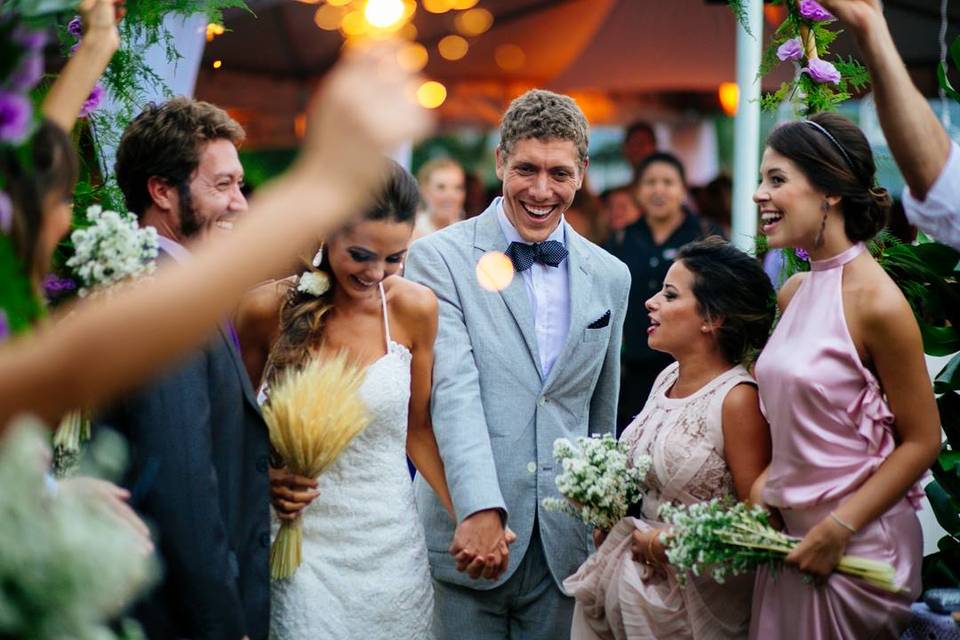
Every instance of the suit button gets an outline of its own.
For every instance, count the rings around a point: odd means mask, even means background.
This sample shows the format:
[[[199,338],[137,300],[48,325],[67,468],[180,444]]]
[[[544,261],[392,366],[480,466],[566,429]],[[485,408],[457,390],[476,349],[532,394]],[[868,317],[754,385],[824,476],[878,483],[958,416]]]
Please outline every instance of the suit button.
[[[546,397],[547,396],[543,396],[539,399],[538,404],[539,406],[543,407],[548,401]]]
[[[262,456],[257,459],[256,464],[256,468],[258,472],[265,473],[268,471],[269,465],[269,456]]]
[[[537,469],[537,466],[535,462],[529,462],[527,466],[527,469],[530,474],[535,473]]]
[[[259,541],[262,547],[270,547],[270,534],[267,532],[263,532],[260,536]]]

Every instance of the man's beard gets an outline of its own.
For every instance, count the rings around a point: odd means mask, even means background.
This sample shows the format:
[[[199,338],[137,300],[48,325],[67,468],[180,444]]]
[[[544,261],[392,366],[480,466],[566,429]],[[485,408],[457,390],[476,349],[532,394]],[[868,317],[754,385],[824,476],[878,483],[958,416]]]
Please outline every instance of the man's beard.
[[[193,205],[190,191],[189,184],[185,183],[180,183],[177,188],[179,203],[179,218],[180,226],[179,231],[180,237],[186,239],[195,237],[199,235],[203,228],[201,221]]]

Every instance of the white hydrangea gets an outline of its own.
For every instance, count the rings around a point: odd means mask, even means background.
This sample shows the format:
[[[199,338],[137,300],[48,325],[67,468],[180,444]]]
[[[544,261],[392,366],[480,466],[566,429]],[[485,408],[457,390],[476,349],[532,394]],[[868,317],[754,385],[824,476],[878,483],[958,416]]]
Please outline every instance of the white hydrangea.
[[[154,272],[159,251],[158,235],[154,227],[139,227],[136,217],[128,213],[123,214],[94,205],[88,208],[86,214],[90,226],[73,231],[71,238],[75,252],[66,264],[81,283],[79,296],[85,296],[95,290],[104,289],[128,279],[133,280]]]
[[[608,530],[625,515],[629,507],[640,499],[642,484],[651,464],[650,456],[637,456],[631,462],[627,445],[620,443],[609,434],[577,438],[576,447],[564,438],[557,439],[554,444],[553,454],[562,470],[555,478],[556,485],[563,499],[553,497],[544,499],[543,506],[548,510],[566,513],[603,530]]]
[[[297,290],[304,293],[317,297],[321,296],[329,290],[331,286],[330,278],[324,271],[306,271],[301,274],[298,281]]]

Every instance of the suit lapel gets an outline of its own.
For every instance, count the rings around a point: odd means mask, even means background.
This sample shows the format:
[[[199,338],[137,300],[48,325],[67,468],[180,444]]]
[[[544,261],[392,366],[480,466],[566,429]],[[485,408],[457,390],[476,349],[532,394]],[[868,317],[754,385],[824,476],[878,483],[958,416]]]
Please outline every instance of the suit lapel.
[[[576,347],[581,342],[583,331],[590,319],[588,315],[591,310],[587,302],[590,296],[590,269],[589,254],[584,250],[583,241],[568,224],[566,228],[567,246],[569,252],[568,267],[570,294],[570,321],[567,338],[544,386],[545,389],[550,387],[561,373],[567,370],[565,365],[571,362]]]
[[[535,368],[543,381],[534,325],[533,315],[525,283],[521,274],[515,274],[511,284],[499,293],[522,335]],[[507,252],[508,243],[499,225],[497,207],[499,200],[495,200],[477,220],[474,248],[478,250],[476,257],[477,261],[483,254],[489,251]]]
[[[251,405],[259,412],[260,410],[249,377],[239,352],[230,335],[228,330],[221,323],[218,328],[220,339],[224,342],[242,386],[244,398]]]

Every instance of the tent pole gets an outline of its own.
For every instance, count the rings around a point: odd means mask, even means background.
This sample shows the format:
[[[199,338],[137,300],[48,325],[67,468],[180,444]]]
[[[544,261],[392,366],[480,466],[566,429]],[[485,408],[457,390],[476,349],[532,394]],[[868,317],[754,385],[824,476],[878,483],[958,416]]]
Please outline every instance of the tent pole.
[[[758,76],[762,50],[763,20],[762,0],[744,0],[743,4],[750,26],[751,36],[738,23],[736,46],[736,81],[739,88],[739,103],[734,125],[734,166],[732,204],[732,241],[738,248],[753,253],[754,237],[757,232],[757,220],[756,205],[751,201],[756,186],[759,166],[760,104],[760,84]]]

